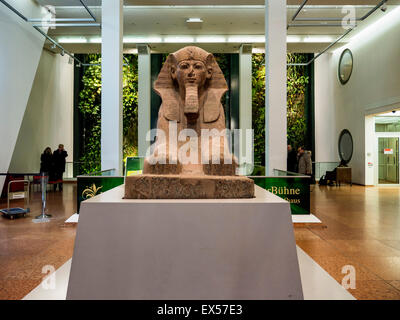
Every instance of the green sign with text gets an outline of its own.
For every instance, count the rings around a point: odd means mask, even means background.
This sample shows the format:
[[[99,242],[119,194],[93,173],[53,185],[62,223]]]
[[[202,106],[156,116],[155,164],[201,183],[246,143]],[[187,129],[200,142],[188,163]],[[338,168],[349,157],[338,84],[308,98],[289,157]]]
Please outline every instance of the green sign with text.
[[[287,177],[280,176],[272,177],[257,177],[249,177],[254,180],[255,184],[282,198],[287,201],[290,202],[292,214],[310,214],[310,177],[287,176]]]

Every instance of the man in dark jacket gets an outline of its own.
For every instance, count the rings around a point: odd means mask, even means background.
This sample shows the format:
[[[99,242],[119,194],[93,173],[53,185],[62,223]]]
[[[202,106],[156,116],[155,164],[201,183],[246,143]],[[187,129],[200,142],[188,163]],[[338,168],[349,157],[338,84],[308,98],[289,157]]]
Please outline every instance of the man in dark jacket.
[[[60,191],[62,191],[62,180],[63,174],[65,171],[66,162],[66,158],[68,155],[66,151],[64,149],[64,145],[60,144],[57,150],[55,150],[53,154],[54,172],[56,184],[55,182],[54,187],[54,191],[56,191],[57,187],[57,183]]]

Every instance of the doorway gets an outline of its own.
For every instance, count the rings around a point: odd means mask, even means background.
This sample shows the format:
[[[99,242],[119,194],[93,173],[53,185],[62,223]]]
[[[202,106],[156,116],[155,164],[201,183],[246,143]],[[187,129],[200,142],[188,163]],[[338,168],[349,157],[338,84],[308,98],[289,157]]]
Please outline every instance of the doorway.
[[[377,115],[374,117],[375,131],[375,142],[373,147],[374,159],[376,164],[374,172],[374,184],[382,186],[400,186],[399,168],[400,168],[399,146],[400,140],[400,117],[395,110],[391,112]]]
[[[399,137],[378,137],[378,184],[399,184]]]

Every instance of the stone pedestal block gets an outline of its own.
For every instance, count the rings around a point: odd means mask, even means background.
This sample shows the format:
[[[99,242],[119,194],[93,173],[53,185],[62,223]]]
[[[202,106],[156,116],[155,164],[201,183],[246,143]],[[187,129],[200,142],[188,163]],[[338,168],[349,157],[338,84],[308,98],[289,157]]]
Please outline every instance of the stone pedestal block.
[[[254,198],[254,181],[244,176],[214,176],[202,175],[196,176],[174,175],[164,175],[142,174],[144,175],[131,176],[127,177],[125,183],[125,199],[216,199],[239,198]]]

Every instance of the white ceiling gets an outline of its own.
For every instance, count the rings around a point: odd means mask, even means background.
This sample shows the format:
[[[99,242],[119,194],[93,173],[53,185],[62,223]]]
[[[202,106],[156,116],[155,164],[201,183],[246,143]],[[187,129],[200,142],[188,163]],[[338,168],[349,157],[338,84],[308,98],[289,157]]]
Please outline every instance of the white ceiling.
[[[231,0],[206,0],[198,1],[184,0],[166,1],[144,0],[124,0],[124,37],[132,39],[147,39],[150,44],[152,49],[157,52],[169,52],[182,46],[184,43],[163,43],[165,38],[173,36],[187,36],[195,39],[199,36],[211,35],[228,38],[234,36],[257,36],[262,38],[264,34],[264,1],[256,0],[245,1]],[[287,0],[288,6],[287,23],[306,24],[313,24],[313,26],[289,27],[288,32],[289,38],[301,40],[288,43],[288,50],[295,52],[319,52],[328,46],[330,42],[336,39],[346,31],[341,27],[316,26],[322,21],[292,21],[293,16],[303,0]],[[381,0],[310,0],[296,18],[341,18],[346,14],[342,12],[343,5],[356,5],[356,18],[360,18],[378,4]],[[88,12],[84,9],[79,0],[35,0],[42,5],[55,5],[56,18],[90,18]],[[57,40],[68,39],[72,42],[77,38],[85,38],[88,42],[101,36],[101,29],[97,27],[58,27],[50,30],[48,34]],[[68,50],[74,52],[95,52],[100,50],[100,43],[61,43]],[[395,6],[400,5],[400,0],[388,0],[388,12],[377,11],[363,22],[359,22],[357,27],[351,34],[355,33],[390,11]],[[236,43],[202,43],[201,47],[214,52],[231,52],[238,49],[240,41]],[[101,0],[84,0],[96,17],[101,23]],[[201,29],[189,29],[184,22],[191,17],[200,18],[204,21]],[[135,48],[135,43],[125,43],[124,48]],[[305,36],[314,37],[312,42],[303,42]],[[325,21],[325,23],[340,24],[340,21]],[[259,42],[253,45],[260,48],[265,45]],[[158,38],[163,40],[151,41]]]

